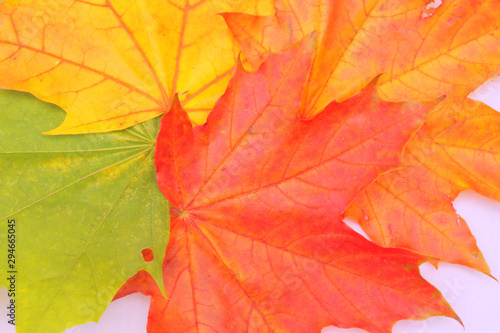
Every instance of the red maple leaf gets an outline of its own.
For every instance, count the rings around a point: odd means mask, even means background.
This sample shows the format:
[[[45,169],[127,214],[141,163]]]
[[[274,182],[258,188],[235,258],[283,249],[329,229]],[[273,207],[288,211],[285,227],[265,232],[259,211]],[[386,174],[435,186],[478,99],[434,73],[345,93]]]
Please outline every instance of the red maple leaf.
[[[163,118],[155,158],[159,186],[172,205],[171,235],[163,266],[166,297],[162,295],[152,279],[140,272],[122,288],[117,297],[138,291],[152,296],[148,327],[148,332],[313,332],[331,324],[341,327],[360,327],[373,332],[386,332],[400,319],[422,319],[436,314],[457,318],[440,293],[419,275],[418,266],[431,258],[401,249],[384,249],[370,242],[344,225],[340,216],[349,203],[382,172],[398,166],[404,144],[423,121],[427,112],[436,103],[387,103],[378,98],[373,83],[352,98],[340,104],[333,103],[312,120],[304,121],[297,116],[303,86],[311,64],[314,42],[309,39],[279,54],[270,56],[255,73],[247,73],[239,66],[225,93],[215,106],[206,125],[193,128],[186,113],[177,101]]]

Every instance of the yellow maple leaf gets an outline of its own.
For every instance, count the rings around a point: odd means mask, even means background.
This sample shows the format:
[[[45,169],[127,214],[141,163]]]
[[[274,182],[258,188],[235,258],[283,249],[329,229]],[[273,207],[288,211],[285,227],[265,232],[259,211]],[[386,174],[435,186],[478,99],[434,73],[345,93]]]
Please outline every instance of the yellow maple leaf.
[[[179,93],[180,99],[195,124],[203,123],[209,110],[223,92],[232,73],[239,50],[223,19],[217,13],[227,11],[240,11],[253,14],[272,13],[272,4],[265,0],[255,2],[239,1],[191,1],[74,0],[56,1],[17,0],[0,3],[0,88],[27,91],[45,101],[59,105],[68,113],[63,125],[47,133],[52,134],[68,134],[111,131],[126,128],[157,116],[169,109],[175,93]]]

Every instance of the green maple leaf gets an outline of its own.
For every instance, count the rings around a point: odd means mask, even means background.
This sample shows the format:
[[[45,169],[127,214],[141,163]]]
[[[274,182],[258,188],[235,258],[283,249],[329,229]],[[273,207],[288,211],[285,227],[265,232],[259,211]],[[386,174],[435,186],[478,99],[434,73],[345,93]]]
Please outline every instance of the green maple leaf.
[[[51,137],[40,133],[61,124],[65,113],[55,106],[42,102],[27,94],[0,90],[0,215],[2,223],[0,234],[2,241],[7,239],[7,221],[15,220],[16,243],[14,267],[2,267],[2,272],[16,270],[15,295],[17,332],[57,332],[71,326],[98,319],[119,288],[128,278],[141,269],[148,271],[162,284],[161,267],[169,232],[169,205],[157,187],[154,165],[154,148],[159,122],[152,120],[126,130],[102,134]],[[150,248],[155,256],[152,261],[146,263],[141,251]],[[0,287],[6,286],[11,282],[3,277]],[[5,257],[8,246],[2,246]],[[1,265],[8,264],[5,258]]]

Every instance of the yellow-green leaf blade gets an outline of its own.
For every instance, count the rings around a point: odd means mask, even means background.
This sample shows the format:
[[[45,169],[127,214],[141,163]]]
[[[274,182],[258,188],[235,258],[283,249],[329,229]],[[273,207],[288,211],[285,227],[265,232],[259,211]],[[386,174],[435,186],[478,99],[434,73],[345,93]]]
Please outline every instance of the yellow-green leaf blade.
[[[2,171],[0,178],[0,219],[16,219],[17,319],[17,332],[59,332],[68,327],[98,319],[122,284],[141,268],[147,271],[161,284],[161,265],[169,235],[169,210],[168,203],[157,188],[153,159],[154,145],[159,121],[152,120],[127,130],[109,133],[74,136],[46,136],[39,132],[61,123],[64,113],[54,106],[41,102],[26,94],[9,91],[0,91],[0,167]],[[145,262],[140,251],[146,248],[152,249],[155,257],[151,262]],[[2,227],[0,234],[8,231]]]

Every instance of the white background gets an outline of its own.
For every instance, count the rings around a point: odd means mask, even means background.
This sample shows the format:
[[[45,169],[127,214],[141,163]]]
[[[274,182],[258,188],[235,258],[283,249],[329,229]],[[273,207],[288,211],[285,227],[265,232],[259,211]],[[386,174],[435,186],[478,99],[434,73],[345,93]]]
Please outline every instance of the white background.
[[[440,290],[464,323],[465,330],[459,323],[452,319],[444,317],[435,317],[422,321],[412,321],[406,320],[398,322],[393,329],[393,333],[496,333],[500,332],[500,284],[494,280],[478,272],[463,266],[441,263],[436,271],[430,264],[425,264],[420,267],[422,276]],[[491,269],[493,275],[500,280],[500,204],[486,199],[471,191],[466,191],[455,200],[454,205],[460,215],[465,219],[476,238],[478,245]],[[69,329],[64,333],[145,333],[149,302],[149,298],[140,294],[134,294],[111,303],[98,323],[89,323]],[[469,96],[472,98],[480,100],[500,111],[500,78],[496,77],[482,86]],[[0,288],[0,333],[15,333],[15,328],[7,323],[7,306],[9,301],[6,288]],[[340,329],[332,327],[322,329],[322,333],[363,333],[367,331],[359,329]]]

